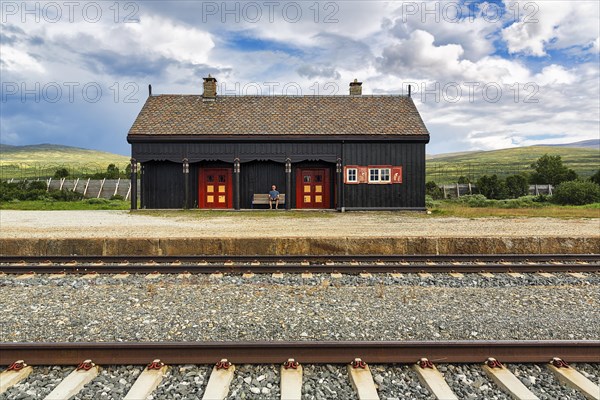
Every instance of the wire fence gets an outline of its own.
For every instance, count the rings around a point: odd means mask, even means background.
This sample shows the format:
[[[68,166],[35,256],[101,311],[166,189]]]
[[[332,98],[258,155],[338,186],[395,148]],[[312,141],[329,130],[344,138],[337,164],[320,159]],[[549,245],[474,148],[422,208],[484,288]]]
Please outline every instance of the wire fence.
[[[435,181],[437,185],[448,184],[452,184],[459,182],[460,178],[464,178],[469,182],[475,182],[481,177],[485,175],[491,176],[495,174],[500,178],[504,178],[508,176],[533,172],[529,164],[500,163],[496,164],[488,163],[442,163],[428,162],[426,168],[426,181]]]

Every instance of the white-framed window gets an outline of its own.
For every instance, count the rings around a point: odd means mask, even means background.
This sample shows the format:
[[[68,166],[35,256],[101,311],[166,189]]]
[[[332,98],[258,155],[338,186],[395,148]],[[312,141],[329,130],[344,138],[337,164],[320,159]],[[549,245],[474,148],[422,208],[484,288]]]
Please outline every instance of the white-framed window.
[[[369,168],[368,175],[369,178],[368,183],[391,183],[391,168],[385,167],[381,168],[377,167],[378,168]]]
[[[346,171],[346,182],[349,183],[357,183],[358,181],[358,169],[356,168],[347,168]]]

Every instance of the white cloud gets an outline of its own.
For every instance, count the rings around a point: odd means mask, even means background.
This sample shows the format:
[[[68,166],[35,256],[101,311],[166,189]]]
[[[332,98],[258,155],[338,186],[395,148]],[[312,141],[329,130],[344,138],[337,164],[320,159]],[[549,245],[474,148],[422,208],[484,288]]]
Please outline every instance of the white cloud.
[[[431,153],[446,151],[444,141],[450,136],[462,150],[489,150],[501,148],[531,145],[556,141],[573,142],[597,137],[600,129],[600,99],[598,95],[599,89],[600,71],[591,63],[569,69],[556,65],[547,66],[541,72],[530,77],[531,85],[526,87],[520,83],[517,96],[514,85],[502,84],[502,97],[495,103],[486,101],[480,91],[476,91],[472,102],[466,96],[456,103],[451,103],[442,99],[438,104],[429,97],[422,103],[420,95],[415,97],[424,120],[432,132],[432,139],[429,146]]]
[[[431,33],[435,38],[436,45],[456,44],[461,46],[463,50],[463,58],[474,61],[480,58],[491,54],[495,51],[494,42],[498,37],[497,32],[502,25],[502,14],[498,17],[490,15],[493,10],[500,12],[500,8],[494,5],[490,6],[486,2],[478,4],[466,3],[459,6],[458,2],[427,1],[418,3],[406,2],[393,14],[398,15],[394,20],[384,20],[384,27],[398,38],[407,38],[414,30],[422,30]],[[469,9],[467,5],[471,5],[477,9]],[[427,12],[436,10],[433,14]]]
[[[570,72],[562,66],[554,64],[551,65],[543,68],[541,72],[535,75],[534,81],[541,85],[569,84],[575,83],[577,76]]]
[[[598,21],[600,17],[600,3],[583,1],[573,2],[562,1],[542,2],[522,2],[505,0],[506,8],[512,10],[519,10],[520,20],[511,24],[502,30],[502,37],[506,42],[510,53],[522,53],[537,56],[545,56],[548,49],[564,49],[574,46],[586,47],[593,43],[598,37],[599,30]]]
[[[29,72],[40,73],[45,73],[45,68],[39,61],[32,57],[25,51],[23,49],[7,46],[3,46],[2,53],[2,62],[4,63],[3,67],[8,71],[19,73],[25,73]]]
[[[121,36],[132,38],[136,45],[138,51],[148,51],[155,52],[164,56],[175,60],[196,63],[206,63],[208,60],[208,54],[215,46],[210,33],[195,28],[178,25],[172,21],[163,19],[156,16],[143,16],[139,24],[123,24],[125,32],[114,32],[109,37]],[[122,51],[127,49],[121,48]]]

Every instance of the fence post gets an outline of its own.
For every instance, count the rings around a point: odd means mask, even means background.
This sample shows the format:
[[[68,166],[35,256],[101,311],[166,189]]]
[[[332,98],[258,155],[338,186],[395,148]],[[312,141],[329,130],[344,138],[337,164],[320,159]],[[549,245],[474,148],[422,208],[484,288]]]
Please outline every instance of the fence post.
[[[85,197],[87,193],[88,188],[90,181],[91,178],[88,178],[88,179],[85,186],[83,193],[84,198]]]
[[[100,188],[98,194],[97,193],[97,198],[100,198],[105,182],[106,178],[103,178],[101,182]]]

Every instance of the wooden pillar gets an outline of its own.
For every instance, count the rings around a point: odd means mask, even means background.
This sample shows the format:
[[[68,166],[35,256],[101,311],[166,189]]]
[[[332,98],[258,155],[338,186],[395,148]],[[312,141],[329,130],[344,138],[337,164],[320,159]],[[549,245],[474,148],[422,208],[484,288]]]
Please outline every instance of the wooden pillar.
[[[291,204],[293,196],[292,197],[291,188],[292,187],[291,180],[291,174],[292,170],[291,159],[287,158],[285,162],[286,185],[286,191],[285,196],[286,194],[285,203],[285,207],[286,211],[291,209]]]
[[[131,177],[130,175],[131,183],[131,195],[130,193],[131,209],[133,210],[137,209],[137,160],[133,158],[132,157],[130,161],[131,165]]]
[[[336,186],[337,202],[336,207],[338,211],[342,211],[342,202],[343,190],[342,192],[343,184],[343,171],[342,162],[341,158],[338,158],[336,164]]]
[[[240,173],[241,167],[239,158],[234,159],[234,188],[233,192],[234,196],[234,209],[239,211],[241,207],[240,202]]]
[[[140,208],[144,209],[146,206],[144,193],[145,177],[145,167],[144,163],[140,163],[139,170],[140,189],[139,193],[140,201]]]
[[[184,186],[184,209],[189,209],[189,163],[187,158],[184,158],[183,161]]]

